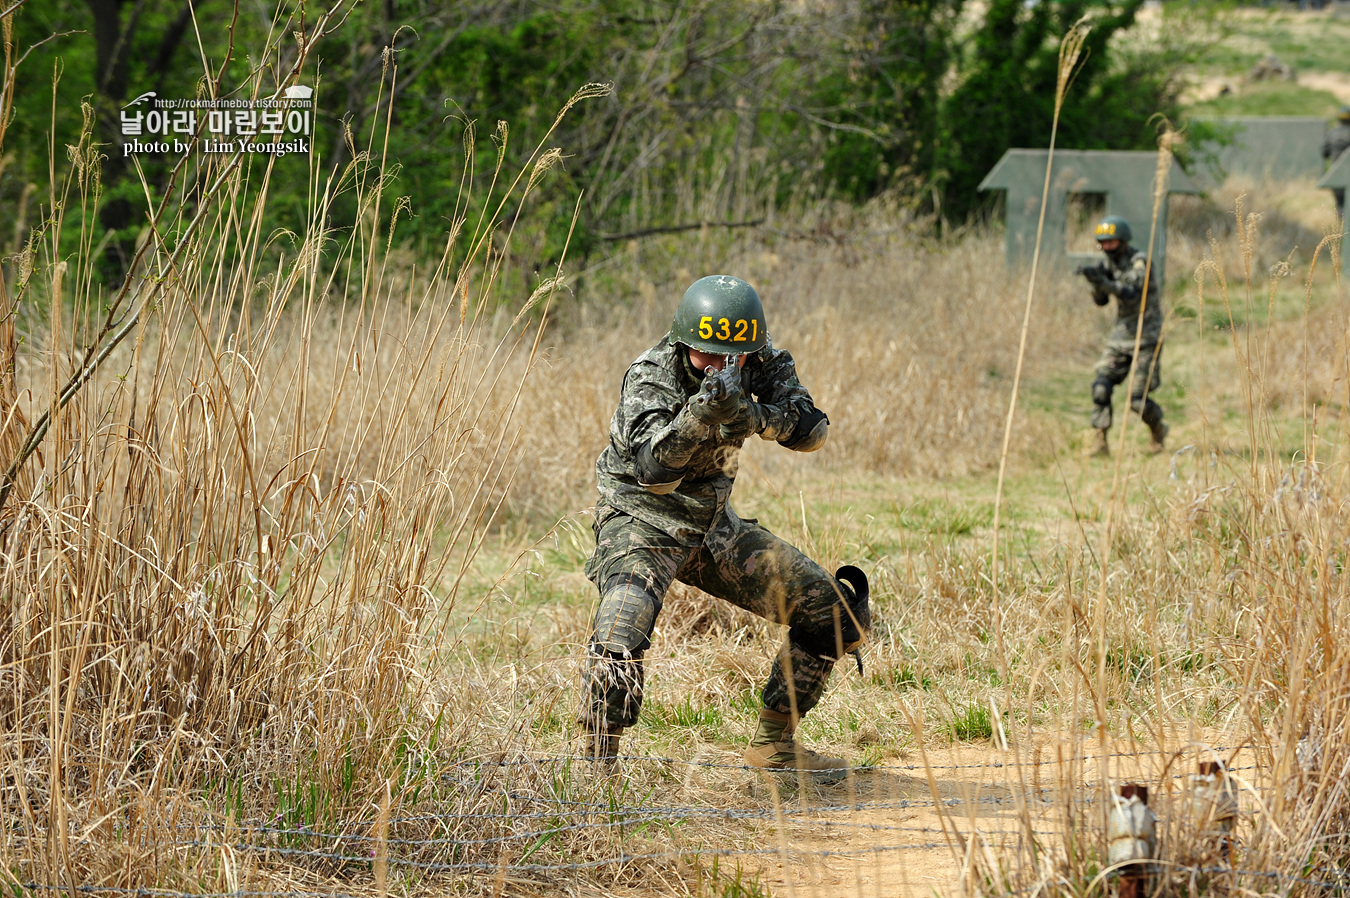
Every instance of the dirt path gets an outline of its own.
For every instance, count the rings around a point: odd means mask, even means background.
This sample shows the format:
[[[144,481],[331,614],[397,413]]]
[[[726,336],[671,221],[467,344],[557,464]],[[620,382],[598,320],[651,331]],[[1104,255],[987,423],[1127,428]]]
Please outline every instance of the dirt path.
[[[755,872],[774,894],[800,898],[839,896],[918,898],[958,893],[962,876],[969,873],[968,853],[991,852],[1007,863],[1025,840],[1027,826],[1044,848],[1059,849],[1068,801],[1099,803],[1105,758],[1111,783],[1140,782],[1156,784],[1168,780],[1184,789],[1197,757],[1213,757],[1185,738],[1170,741],[1169,751],[1129,751],[1126,746],[1109,746],[1105,756],[1096,741],[1079,745],[1079,753],[1054,751],[1048,738],[1030,749],[1019,767],[1012,754],[989,746],[963,746],[927,751],[928,770],[918,763],[911,769],[893,767],[860,773],[850,782],[832,787],[778,785],[778,803],[784,810],[783,823],[777,829],[778,855],[760,862]],[[771,800],[775,785],[760,783],[761,795]],[[1237,766],[1245,758],[1230,751],[1223,756]]]

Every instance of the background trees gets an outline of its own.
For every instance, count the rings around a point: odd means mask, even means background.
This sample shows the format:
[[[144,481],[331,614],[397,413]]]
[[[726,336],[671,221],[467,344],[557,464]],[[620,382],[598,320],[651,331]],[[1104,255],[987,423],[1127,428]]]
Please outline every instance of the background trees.
[[[686,228],[754,224],[785,204],[830,196],[859,203],[886,193],[957,222],[983,206],[974,186],[1008,146],[1044,146],[1052,107],[1056,41],[1076,18],[1093,17],[1090,54],[1063,113],[1061,146],[1083,148],[1146,148],[1152,145],[1151,115],[1177,113],[1175,74],[1185,54],[1168,46],[1121,42],[1144,0],[989,0],[885,0],[802,5],[775,0],[515,0],[446,4],[424,0],[374,0],[353,6],[350,27],[318,50],[316,149],[323,168],[339,170],[389,115],[386,162],[412,213],[399,223],[398,239],[426,249],[453,220],[465,125],[473,121],[474,177],[489,191],[498,151],[514,163],[526,157],[571,94],[587,81],[613,84],[611,93],[573,109],[553,138],[564,154],[561,172],[534,199],[570,214],[532,218],[557,222],[519,242],[523,276],[558,258],[576,197],[582,197],[571,253],[591,263],[628,238]],[[104,277],[118,276],[144,220],[144,187],[121,147],[117,113],[130,98],[150,89],[167,96],[226,95],[242,82],[256,50],[280,18],[262,6],[213,0],[29,0],[14,16],[20,50],[52,36],[24,62],[0,180],[0,202],[17,211],[48,197],[48,151],[55,145],[58,178],[65,145],[77,143],[82,99],[91,102],[104,158],[96,239],[104,241]],[[283,158],[273,191],[293,191],[295,208],[303,203],[303,160]],[[163,181],[167,160],[138,156],[149,188]],[[12,252],[26,219],[22,211],[5,250]]]

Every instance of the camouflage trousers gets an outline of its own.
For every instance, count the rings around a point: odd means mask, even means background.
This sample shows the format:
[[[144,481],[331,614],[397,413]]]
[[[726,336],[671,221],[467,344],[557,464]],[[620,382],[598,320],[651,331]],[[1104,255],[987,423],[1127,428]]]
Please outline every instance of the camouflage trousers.
[[[1092,389],[1094,408],[1091,424],[1095,429],[1105,430],[1111,426],[1113,417],[1111,395],[1115,387],[1129,378],[1131,363],[1134,358],[1134,345],[1108,344],[1094,367],[1095,378]],[[1161,420],[1161,409],[1147,396],[1160,384],[1161,344],[1145,342],[1140,345],[1138,360],[1130,390],[1130,407],[1149,418],[1157,415]]]
[[[655,600],[656,613],[672,581],[677,579],[766,619],[811,633],[834,633],[841,607],[837,580],[795,548],[754,522],[736,519],[734,515],[701,545],[689,548],[663,532],[626,514],[613,513],[597,522],[596,549],[586,567],[587,576],[600,588],[601,596],[626,586],[639,586]],[[642,699],[644,678],[643,651],[635,651],[622,658],[596,648],[598,636],[593,634],[587,656],[581,724],[591,730],[626,728],[636,723]],[[808,652],[787,638],[778,655],[762,693],[763,704],[774,711],[803,715],[818,703],[836,661]]]

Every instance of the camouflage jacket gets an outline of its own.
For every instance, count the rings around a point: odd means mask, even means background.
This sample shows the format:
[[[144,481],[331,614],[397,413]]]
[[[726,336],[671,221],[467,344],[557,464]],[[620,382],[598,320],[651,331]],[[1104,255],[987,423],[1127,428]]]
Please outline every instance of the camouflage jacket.
[[[1108,346],[1132,350],[1135,340],[1148,261],[1147,253],[1132,248],[1129,255],[1107,256],[1105,262],[1107,273],[1112,283],[1094,288],[1094,299],[1101,305],[1105,305],[1111,294],[1117,298],[1117,319],[1108,337]],[[1155,345],[1161,340],[1163,320],[1156,272],[1149,272],[1147,303],[1145,303],[1141,345],[1148,346]]]
[[[1350,124],[1339,124],[1329,130],[1325,136],[1322,154],[1324,158],[1334,163],[1346,149],[1350,147]]]
[[[674,537],[683,545],[697,547],[716,531],[734,528],[736,519],[727,504],[734,480],[741,439],[723,439],[714,427],[711,436],[693,452],[680,485],[667,495],[656,495],[638,482],[634,462],[642,445],[671,423],[690,398],[698,393],[704,376],[689,364],[686,350],[667,336],[633,362],[624,376],[619,404],[611,420],[609,442],[596,464],[600,501],[597,510],[597,526],[615,511],[626,513]],[[800,384],[791,355],[768,344],[748,357],[742,370],[742,388],[747,397],[779,408],[785,415],[789,432],[801,414],[814,408],[809,392]]]

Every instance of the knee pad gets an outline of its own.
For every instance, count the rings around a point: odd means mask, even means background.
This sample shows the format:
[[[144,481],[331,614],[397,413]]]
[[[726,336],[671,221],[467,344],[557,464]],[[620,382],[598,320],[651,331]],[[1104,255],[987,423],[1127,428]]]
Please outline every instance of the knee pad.
[[[789,631],[789,641],[809,654],[829,660],[838,660],[842,653],[847,654],[858,648],[864,637],[871,629],[872,619],[869,602],[870,589],[865,573],[857,567],[847,565],[838,569],[835,576],[840,601],[833,606],[838,611],[838,633],[832,624],[823,628],[806,624],[794,626]]]
[[[1091,390],[1093,402],[1096,406],[1109,407],[1111,403],[1111,397],[1114,385],[1111,381],[1099,378],[1093,382]]]
[[[1162,422],[1164,414],[1161,406],[1150,398],[1141,398],[1131,397],[1131,408],[1140,414],[1142,421],[1151,428]]]
[[[650,646],[650,638],[662,602],[640,583],[627,578],[622,578],[608,586],[603,594],[597,611],[591,645],[593,651],[605,653],[617,658],[637,657]]]

